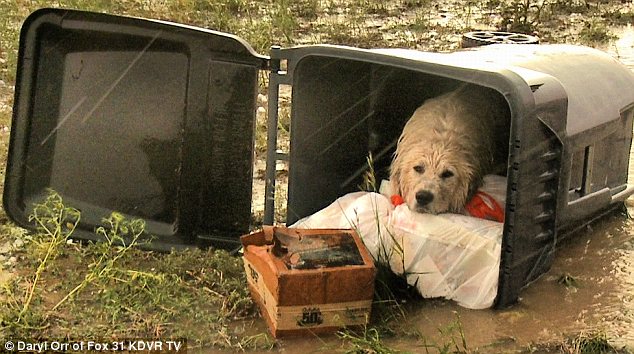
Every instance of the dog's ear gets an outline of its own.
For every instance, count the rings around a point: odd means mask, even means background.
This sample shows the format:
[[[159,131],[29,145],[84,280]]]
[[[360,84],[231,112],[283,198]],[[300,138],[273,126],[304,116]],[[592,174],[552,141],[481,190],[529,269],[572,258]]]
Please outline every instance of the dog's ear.
[[[390,181],[392,195],[393,194],[403,195],[402,194],[400,186],[400,168],[396,167],[394,163],[390,168]]]
[[[469,188],[466,200],[467,203],[471,200],[478,190],[483,184],[483,178],[481,177],[474,177],[469,187]]]

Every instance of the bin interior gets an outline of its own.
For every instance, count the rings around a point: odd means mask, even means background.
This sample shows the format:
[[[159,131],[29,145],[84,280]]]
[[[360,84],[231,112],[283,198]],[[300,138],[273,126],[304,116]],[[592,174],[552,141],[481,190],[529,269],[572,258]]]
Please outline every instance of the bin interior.
[[[153,231],[168,235],[176,226],[178,171],[181,164],[183,132],[181,126],[185,113],[183,105],[187,86],[188,56],[186,48],[164,40],[157,40],[139,56],[148,43],[141,38],[123,35],[111,36],[112,43],[107,44],[94,36],[49,27],[39,40],[40,52],[45,52],[37,65],[37,78],[32,117],[38,123],[32,125],[28,135],[29,152],[25,157],[24,193],[26,205],[41,201],[49,188],[61,194],[68,203],[86,211],[83,216],[89,222],[98,223],[99,219],[89,221],[95,214],[88,210],[103,209],[117,210],[132,216],[153,220]]]
[[[293,72],[293,80],[290,155],[289,159],[288,224],[320,210],[342,195],[360,190],[368,167],[368,156],[372,153],[376,181],[389,178],[389,168],[395,148],[403,127],[414,111],[426,100],[465,85],[475,83],[427,72],[357,60],[323,56],[307,56],[298,63]],[[520,248],[514,251],[528,255],[517,265],[511,260],[501,266],[511,267],[515,273],[524,273],[515,284],[506,284],[503,280],[500,286],[512,288],[512,294],[499,303],[513,302],[517,291],[527,283],[526,274],[542,274],[544,264],[539,264],[539,271],[535,272],[533,261],[542,258],[547,262],[549,257],[543,258],[543,253],[550,254],[552,248],[544,249],[544,243],[534,244],[529,243],[525,250]],[[477,85],[483,90],[490,90],[507,109],[507,121],[509,136],[512,129],[511,109],[504,95],[494,88]],[[509,161],[498,161],[497,165],[509,166]],[[509,138],[508,134],[505,138],[507,150]],[[554,228],[554,221],[545,227]],[[545,141],[557,141],[552,136]]]
[[[377,182],[389,178],[389,168],[398,138],[405,124],[414,112],[425,100],[469,84],[464,81],[409,69],[355,60],[318,56],[308,56],[295,67],[292,103],[291,136],[288,201],[288,225],[321,209],[344,194],[361,190],[368,167],[368,159],[371,155]],[[496,94],[499,102],[506,102],[503,95],[491,88],[479,86],[483,90],[490,90]],[[510,111],[505,103],[508,113],[508,124],[510,132]],[[498,161],[505,167],[508,161]],[[508,141],[508,135],[501,140]]]

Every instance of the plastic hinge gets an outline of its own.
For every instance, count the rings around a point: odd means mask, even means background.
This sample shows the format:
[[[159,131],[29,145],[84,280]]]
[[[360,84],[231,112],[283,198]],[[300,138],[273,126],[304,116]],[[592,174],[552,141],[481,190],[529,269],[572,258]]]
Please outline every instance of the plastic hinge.
[[[557,178],[558,174],[557,170],[553,169],[553,170],[546,171],[544,172],[538,177],[540,182],[542,182],[547,181],[552,179]]]
[[[543,212],[534,218],[534,220],[538,223],[542,223],[553,220],[554,218],[554,211],[545,211]]]

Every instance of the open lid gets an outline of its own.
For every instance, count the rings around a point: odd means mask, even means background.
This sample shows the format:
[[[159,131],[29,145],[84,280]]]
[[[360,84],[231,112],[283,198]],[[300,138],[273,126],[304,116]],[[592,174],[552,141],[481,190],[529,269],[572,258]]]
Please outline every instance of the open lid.
[[[197,244],[204,240],[217,238],[239,244],[238,236],[248,230],[251,213],[252,167],[258,71],[268,66],[268,58],[259,55],[241,39],[228,34],[165,22],[59,9],[42,9],[31,14],[25,22],[21,33],[14,110],[3,204],[8,214],[20,226],[31,227],[28,217],[35,203],[43,201],[51,188],[62,196],[66,205],[80,209],[82,222],[73,237],[96,240],[95,229],[113,210],[146,221],[146,231],[155,238],[150,248],[161,249]]]

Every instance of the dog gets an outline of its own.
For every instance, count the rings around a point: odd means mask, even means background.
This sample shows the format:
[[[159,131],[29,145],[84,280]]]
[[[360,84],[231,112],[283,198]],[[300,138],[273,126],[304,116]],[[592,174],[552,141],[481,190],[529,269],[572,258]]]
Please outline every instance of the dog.
[[[436,214],[446,212],[463,213],[465,205],[481,186],[484,174],[506,172],[508,155],[510,110],[507,102],[499,93],[487,88],[471,85],[467,85],[437,97],[426,100],[413,114],[406,123],[399,138],[390,168],[390,179],[393,192],[400,195],[411,211]]]

